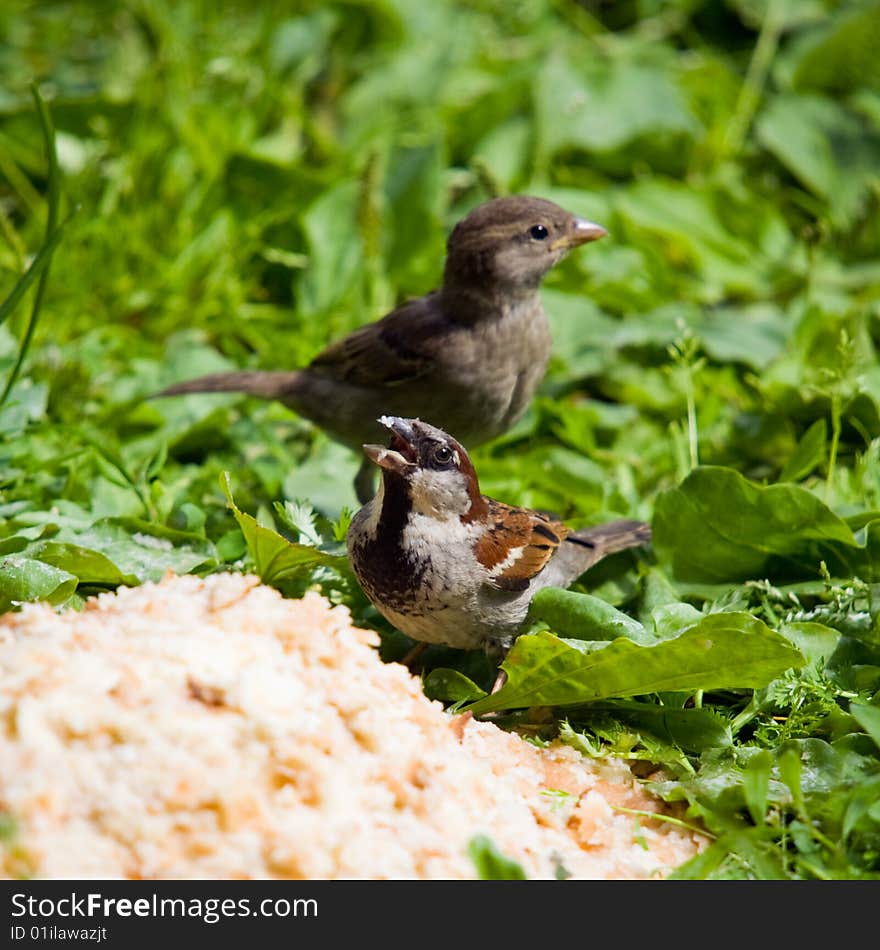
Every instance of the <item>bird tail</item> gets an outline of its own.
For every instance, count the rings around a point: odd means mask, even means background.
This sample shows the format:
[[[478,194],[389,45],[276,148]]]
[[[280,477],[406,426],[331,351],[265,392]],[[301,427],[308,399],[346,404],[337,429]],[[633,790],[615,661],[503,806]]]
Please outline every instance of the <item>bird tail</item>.
[[[567,536],[542,574],[545,586],[567,587],[588,570],[604,558],[620,551],[648,543],[652,537],[649,524],[634,520],[620,520],[580,530]]]
[[[596,560],[614,553],[633,547],[648,543],[651,539],[651,529],[648,524],[635,520],[623,519],[578,531],[568,536],[566,540],[592,549]]]
[[[283,400],[291,395],[296,388],[300,376],[299,372],[269,371],[256,371],[221,372],[206,375],[174,384],[157,393],[157,397],[175,396],[196,393],[227,392],[240,392],[261,398]]]

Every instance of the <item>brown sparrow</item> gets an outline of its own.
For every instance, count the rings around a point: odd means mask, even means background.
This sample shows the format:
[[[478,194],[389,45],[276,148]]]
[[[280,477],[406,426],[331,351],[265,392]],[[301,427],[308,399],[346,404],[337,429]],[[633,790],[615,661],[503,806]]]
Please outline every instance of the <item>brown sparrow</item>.
[[[377,322],[365,325],[325,349],[305,368],[293,371],[247,371],[212,374],[170,386],[157,395],[166,396],[200,392],[237,391],[281,402],[324,429],[331,437],[359,452],[361,444],[381,434],[374,420],[383,413],[429,417],[459,435],[470,446],[481,444],[503,433],[521,417],[543,377],[552,347],[547,320],[538,294],[544,275],[573,248],[607,235],[606,230],[538,197],[513,196],[493,199],[476,208],[457,224],[449,237],[442,287],[426,295],[406,302]],[[361,504],[373,496],[374,469],[365,459],[355,483]]]
[[[396,628],[415,640],[464,649],[483,647],[490,651],[506,649],[526,627],[529,605],[537,590],[551,586],[565,588],[604,556],[650,541],[650,526],[635,520],[621,520],[574,532],[564,524],[537,511],[509,506],[481,494],[475,469],[461,444],[441,430],[419,420],[385,416],[378,420],[393,432],[389,446],[364,445],[365,456],[382,469],[378,494],[355,514],[347,533],[347,545],[352,568],[369,600]]]

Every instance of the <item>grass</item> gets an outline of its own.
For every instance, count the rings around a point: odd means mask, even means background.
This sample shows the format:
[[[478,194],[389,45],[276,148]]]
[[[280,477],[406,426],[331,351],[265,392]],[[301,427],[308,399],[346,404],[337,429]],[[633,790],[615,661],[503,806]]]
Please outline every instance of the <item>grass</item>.
[[[627,693],[574,675],[554,726],[582,751],[662,762],[673,777],[657,791],[684,800],[717,836],[711,851],[682,876],[877,877],[880,848],[876,711],[880,677],[878,528],[880,521],[880,101],[875,47],[877,3],[675,2],[580,4],[563,0],[258,4],[133,0],[111,4],[9,1],[0,17],[0,289],[0,610],[34,598],[74,607],[98,591],[178,572],[258,569],[290,597],[314,585],[381,630],[386,659],[407,648],[363,599],[339,555],[358,460],[283,407],[226,395],[150,400],[164,384],[215,369],[299,366],[334,338],[437,284],[446,234],[466,209],[497,193],[542,194],[608,227],[611,237],[567,259],[547,280],[544,298],[553,325],[554,358],[540,395],[515,431],[473,453],[484,491],[504,500],[555,511],[575,526],[624,515],[653,521],[654,552],[617,558],[590,574],[577,590],[638,622],[642,638],[676,639],[714,613],[778,649],[794,644],[804,665],[764,669],[762,684]],[[476,698],[490,673],[481,657],[433,649],[434,685],[446,699]],[[598,624],[598,604],[586,598],[572,608],[573,631]]]

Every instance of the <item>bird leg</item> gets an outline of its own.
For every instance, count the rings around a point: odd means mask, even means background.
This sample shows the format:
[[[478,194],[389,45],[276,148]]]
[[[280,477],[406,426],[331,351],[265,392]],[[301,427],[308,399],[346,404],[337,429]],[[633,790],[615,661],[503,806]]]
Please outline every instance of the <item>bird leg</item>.
[[[422,654],[428,648],[428,643],[424,642],[419,642],[408,651],[398,662],[408,668],[412,671],[412,665]]]
[[[495,680],[490,692],[490,696],[499,691],[505,684],[507,680],[507,673],[499,667],[497,673]]]

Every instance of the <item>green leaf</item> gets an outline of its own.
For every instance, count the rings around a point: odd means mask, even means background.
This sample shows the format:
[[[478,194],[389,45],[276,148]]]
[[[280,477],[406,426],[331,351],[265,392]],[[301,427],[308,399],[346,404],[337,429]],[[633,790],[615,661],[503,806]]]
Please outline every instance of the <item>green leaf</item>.
[[[594,153],[616,150],[636,140],[658,135],[690,138],[698,128],[673,78],[672,71],[652,64],[582,58],[575,64],[565,55],[555,51],[541,70],[537,92],[537,106],[541,127],[542,146],[551,153],[561,148],[574,146]]]
[[[723,838],[716,841],[674,870],[669,876],[668,880],[707,880],[712,876],[712,872],[717,870],[729,853],[729,843]]]
[[[440,667],[436,667],[426,676],[423,683],[423,689],[428,698],[454,703],[477,700],[488,694],[469,678],[457,670]]]
[[[767,811],[770,776],[774,758],[768,750],[762,750],[757,754],[751,757],[743,770],[743,789],[747,806],[753,822],[759,826],[764,823]]]
[[[683,602],[677,602],[659,605],[652,610],[651,617],[657,639],[667,639],[677,636],[684,630],[700,622],[705,615],[691,605]]]
[[[0,613],[5,612],[22,603],[44,601],[56,606],[64,603],[75,593],[78,579],[73,575],[44,562],[35,559],[14,555],[0,559]]]
[[[503,855],[491,839],[484,835],[475,835],[468,844],[468,853],[476,868],[480,880],[526,880],[526,874],[519,864]]]
[[[787,787],[791,793],[793,802],[799,815],[806,816],[806,811],[802,783],[803,765],[799,747],[792,744],[783,748],[778,755],[778,765],[780,778]]]
[[[753,875],[759,880],[783,880],[788,877],[779,854],[771,847],[770,843],[762,840],[759,836],[759,829],[750,829],[746,831],[730,831],[725,840],[730,853],[746,863]]]
[[[225,472],[221,476],[221,484],[229,506],[244,535],[257,574],[264,583],[272,584],[307,573],[319,566],[329,567],[335,570],[347,570],[347,557],[329,554],[309,545],[290,542],[272,529],[262,526],[252,516],[240,511],[233,500],[229,474]]]
[[[828,215],[836,227],[849,227],[864,210],[869,196],[877,178],[877,169],[880,165],[880,135],[859,118],[847,111],[832,99],[818,96],[791,95],[774,97],[756,122],[756,134],[759,141],[809,190],[828,201]]]
[[[545,622],[560,636],[586,640],[612,640],[618,637],[625,637],[639,643],[650,643],[654,638],[640,623],[599,598],[587,594],[554,588],[546,588],[537,592],[530,605],[530,617]]]
[[[880,801],[880,775],[875,775],[853,788],[848,797],[842,823],[842,835],[847,839],[862,823],[873,825],[875,832],[880,823],[880,816],[876,815],[877,806]]]
[[[43,562],[76,576],[80,583],[112,587],[120,585],[135,586],[140,582],[136,574],[122,572],[107,556],[98,551],[68,543],[46,542],[31,547],[30,554]]]
[[[701,753],[709,749],[728,747],[733,743],[729,720],[708,708],[676,708],[651,702],[623,700],[616,700],[606,703],[591,703],[583,709],[584,722],[594,718],[596,713],[607,712],[628,725],[644,730],[686,752]],[[566,709],[567,718],[571,721],[578,720],[581,714],[579,708]]]
[[[86,528],[62,532],[57,541],[35,549],[35,556],[55,562],[81,577],[82,582],[110,586],[160,580],[169,570],[182,575],[198,569],[208,569],[217,564],[216,551],[213,544],[200,536],[174,530],[139,518],[102,518]],[[69,537],[72,543],[60,540]]]
[[[805,44],[794,70],[793,83],[797,90],[825,90],[839,93],[863,86],[880,87],[880,58],[876,55],[880,44],[880,4],[870,3],[860,9],[852,10],[843,5],[837,16],[825,21],[820,29],[811,32]]]
[[[723,302],[729,291],[744,291],[753,294],[761,282],[753,244],[732,233],[718,212],[716,197],[691,185],[656,176],[638,181],[616,196],[615,205],[620,214],[636,227],[655,234],[662,238],[665,252],[678,262],[678,267],[687,262],[702,278],[694,292],[702,302],[717,304]]]
[[[817,622],[795,622],[783,624],[778,631],[792,641],[805,657],[808,663],[815,664],[821,668],[828,662],[837,647],[842,635],[840,631]]]
[[[653,524],[653,546],[660,559],[668,563],[676,579],[701,583],[743,580],[777,575],[803,577],[818,576],[821,559],[844,556],[847,548],[858,550],[859,546],[848,525],[814,495],[801,487],[788,484],[763,487],[749,481],[733,469],[705,466],[693,470],[679,487],[660,493],[656,503]]]
[[[342,182],[318,197],[303,215],[303,224],[310,247],[309,265],[302,275],[302,306],[305,313],[313,315],[323,314],[341,299],[354,281],[361,264],[362,248],[355,225],[357,217],[358,186],[356,182]]]
[[[850,713],[874,741],[879,748],[880,746],[880,708],[866,704],[854,702],[850,704]]]
[[[806,660],[789,641],[749,614],[741,612],[713,613],[675,638],[649,646],[638,646],[622,636],[597,651],[578,641],[561,639],[546,632],[518,637],[502,665],[509,678],[501,690],[467,707],[476,715],[507,708],[547,705],[568,705],[601,699],[641,695],[662,691],[758,688],[764,686],[789,668],[802,666]]]
[[[815,421],[806,431],[799,441],[794,451],[786,463],[779,476],[778,482],[797,482],[809,474],[826,459],[827,430],[826,419],[822,418]]]

